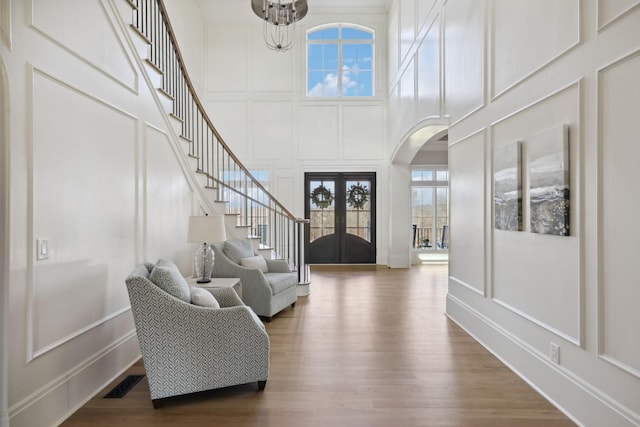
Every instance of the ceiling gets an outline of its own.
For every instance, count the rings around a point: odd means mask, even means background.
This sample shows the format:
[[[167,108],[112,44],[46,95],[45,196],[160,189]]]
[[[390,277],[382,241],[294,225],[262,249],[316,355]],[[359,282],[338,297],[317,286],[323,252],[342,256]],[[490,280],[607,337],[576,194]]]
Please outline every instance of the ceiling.
[[[202,13],[205,22],[229,22],[230,20],[255,19],[253,13],[245,11],[251,11],[251,0],[196,0]],[[358,9],[386,13],[392,0],[307,0],[310,16],[315,12],[322,13],[330,13],[334,10],[342,10],[349,9],[357,13]]]

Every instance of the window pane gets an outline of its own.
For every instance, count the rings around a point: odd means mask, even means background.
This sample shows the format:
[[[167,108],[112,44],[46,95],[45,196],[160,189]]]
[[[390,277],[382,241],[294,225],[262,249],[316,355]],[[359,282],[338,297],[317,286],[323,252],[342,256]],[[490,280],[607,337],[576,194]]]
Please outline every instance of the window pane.
[[[308,96],[322,96],[323,89],[322,80],[323,73],[320,71],[311,71],[308,73],[307,92]]]
[[[310,199],[310,222],[309,226],[310,232],[310,241],[313,241],[321,237],[335,233],[335,181],[312,181],[309,183]],[[319,204],[314,203],[314,189],[316,193],[315,198]]]
[[[317,44],[308,44],[308,70],[322,70],[323,49],[323,45]]]
[[[357,29],[347,27],[343,27],[342,32],[342,39],[359,39],[368,40],[373,39],[373,33]]]
[[[325,96],[338,96],[338,79],[336,73],[329,72],[325,72],[323,76],[322,94]]]
[[[413,170],[412,173],[412,180],[415,181],[432,181],[433,179],[433,171],[431,170]]]
[[[436,180],[439,181],[447,181],[448,179],[448,171],[446,170],[440,170],[436,171]]]
[[[373,92],[372,71],[360,71],[358,77],[358,96],[373,96]]]
[[[326,45],[322,45],[323,49],[323,68],[326,70],[338,70],[338,44],[328,44]]]
[[[373,46],[369,44],[362,44],[358,45],[356,58],[358,67],[362,70],[372,70],[372,66],[373,60],[372,50]]]
[[[315,31],[307,33],[307,40],[338,40],[338,28],[328,28],[320,30]]]

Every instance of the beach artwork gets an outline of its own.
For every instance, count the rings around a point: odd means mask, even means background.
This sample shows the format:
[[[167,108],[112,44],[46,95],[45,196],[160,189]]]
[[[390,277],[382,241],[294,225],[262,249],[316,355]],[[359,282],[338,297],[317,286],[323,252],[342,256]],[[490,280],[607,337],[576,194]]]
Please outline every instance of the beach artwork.
[[[569,151],[568,126],[564,125],[536,135],[527,141],[529,172],[530,225],[532,233],[566,236],[570,235],[570,198],[569,175]]]
[[[522,209],[522,180],[521,159],[522,143],[519,141],[503,146],[494,149],[494,223],[495,229],[515,231],[519,231],[523,229]]]

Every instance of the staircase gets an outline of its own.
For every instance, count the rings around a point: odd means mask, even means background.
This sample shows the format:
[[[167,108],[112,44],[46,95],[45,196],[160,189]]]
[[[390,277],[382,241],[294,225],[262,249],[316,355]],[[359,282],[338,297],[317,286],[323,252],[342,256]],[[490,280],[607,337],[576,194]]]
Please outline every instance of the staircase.
[[[229,148],[215,128],[198,97],[188,74],[165,7],[162,0],[123,0],[132,8],[131,29],[137,39],[134,43],[145,66],[147,82],[155,89],[154,96],[167,120],[172,122],[176,138],[185,155],[186,165],[195,174],[205,213],[224,214],[229,237],[238,239],[248,237],[254,242],[254,248],[265,257],[286,259],[298,276],[298,295],[308,295],[310,279],[309,269],[304,259],[304,225],[310,221],[295,217],[257,181]]]

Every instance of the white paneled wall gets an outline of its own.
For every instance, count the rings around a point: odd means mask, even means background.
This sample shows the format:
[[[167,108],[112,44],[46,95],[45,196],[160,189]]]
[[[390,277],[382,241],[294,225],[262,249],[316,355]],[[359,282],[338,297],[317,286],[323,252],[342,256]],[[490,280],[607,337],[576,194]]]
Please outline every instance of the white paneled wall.
[[[444,9],[445,22],[444,27],[444,37],[446,49],[444,67],[446,105],[445,114],[450,117],[451,123],[455,123],[484,105],[485,95],[485,62],[486,48],[485,44],[486,24],[486,0],[459,0],[446,2]]]
[[[485,283],[484,279],[485,263],[484,249],[485,241],[485,185],[486,180],[485,151],[485,131],[482,130],[457,141],[454,145],[450,145],[448,158],[449,170],[466,170],[465,176],[451,181],[450,188],[450,202],[451,206],[466,205],[466,210],[453,210],[450,214],[450,222],[456,226],[450,229],[450,262],[449,273],[452,286],[462,285],[482,295],[485,295]]]
[[[636,81],[640,71],[640,49],[599,70],[598,77],[598,115],[599,180],[598,197],[601,201],[598,224],[600,233],[598,239],[600,261],[599,266],[600,316],[599,333],[600,351],[605,358],[640,379],[640,341],[629,325],[640,324],[640,312],[634,303],[640,300],[640,289],[637,285],[637,272],[634,266],[640,255],[640,248],[635,237],[636,212],[640,209],[640,201],[634,196],[636,183],[640,180],[640,171],[637,166],[640,151],[637,145],[629,140],[629,135],[640,135],[640,124],[633,112],[640,108],[640,86]]]
[[[412,1],[396,0],[390,5],[389,22],[389,133],[399,165],[391,168],[391,188],[394,206],[402,196],[392,193],[404,186],[401,161],[417,137],[441,120],[448,122],[450,186],[450,273],[447,313],[580,425],[640,426],[640,343],[633,331],[640,320],[637,313],[638,290],[634,263],[638,256],[635,213],[640,207],[634,195],[638,178],[636,161],[640,88],[640,2],[631,0],[568,1],[494,0],[416,0],[415,23],[409,18]],[[568,129],[570,181],[570,237],[535,234],[530,231],[529,151],[554,131]],[[522,145],[524,231],[516,232],[493,229],[493,153],[496,148],[519,141]],[[550,344],[561,346],[558,364],[550,359]],[[392,220],[402,220],[402,214],[391,211]]]
[[[35,0],[24,2],[0,2],[0,27],[12,37],[3,37],[0,46],[3,67],[7,69],[7,108],[2,107],[3,139],[6,122],[11,132],[9,179],[10,209],[9,278],[8,309],[1,322],[11,324],[3,351],[8,366],[0,378],[7,378],[8,394],[0,424],[15,426],[56,425],[140,357],[124,279],[137,263],[165,258],[175,260],[185,275],[191,274],[192,246],[185,241],[188,216],[199,211],[198,199],[192,190],[193,175],[183,172],[184,156],[170,137],[172,124],[165,123],[152,94],[157,82],[150,82],[151,90],[138,67],[144,64],[131,54],[134,48],[128,35],[132,7],[124,1],[97,0],[88,2]],[[48,258],[39,259],[36,253],[38,239],[48,240]],[[191,19],[197,18],[196,9],[191,9]]]
[[[498,95],[562,55],[580,42],[580,0],[542,0],[533,2],[529,0],[494,0],[492,10],[492,60],[492,86],[493,96]]]

